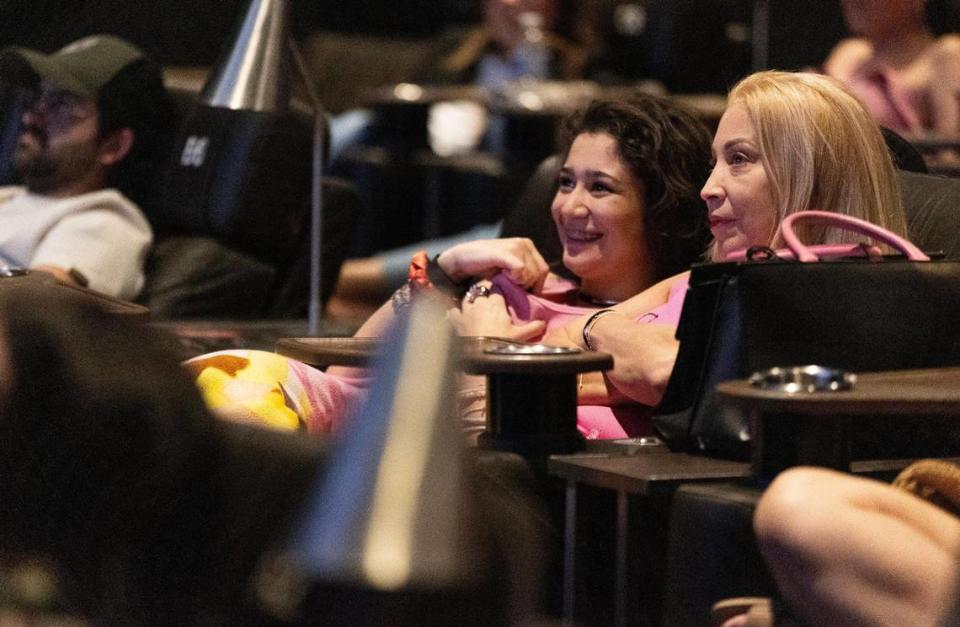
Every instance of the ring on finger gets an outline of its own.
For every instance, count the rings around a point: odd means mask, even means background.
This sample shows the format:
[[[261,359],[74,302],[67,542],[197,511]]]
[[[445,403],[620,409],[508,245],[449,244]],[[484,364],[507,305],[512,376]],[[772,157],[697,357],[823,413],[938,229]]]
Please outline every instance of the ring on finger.
[[[492,292],[489,286],[480,284],[471,285],[466,294],[466,303],[473,303],[478,298],[485,298],[490,296]]]

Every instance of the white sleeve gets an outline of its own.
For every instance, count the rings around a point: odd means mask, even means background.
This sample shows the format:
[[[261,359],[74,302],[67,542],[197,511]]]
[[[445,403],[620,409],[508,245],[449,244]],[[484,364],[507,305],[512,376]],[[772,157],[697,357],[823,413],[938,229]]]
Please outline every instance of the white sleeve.
[[[47,265],[60,267],[66,270],[74,269],[82,274],[89,282],[88,287],[106,294],[128,300],[135,298],[142,288],[144,280],[143,267],[145,258],[152,239],[152,232],[149,225],[143,217],[137,213],[102,206],[67,215],[49,230],[37,247],[30,262],[31,266]]]

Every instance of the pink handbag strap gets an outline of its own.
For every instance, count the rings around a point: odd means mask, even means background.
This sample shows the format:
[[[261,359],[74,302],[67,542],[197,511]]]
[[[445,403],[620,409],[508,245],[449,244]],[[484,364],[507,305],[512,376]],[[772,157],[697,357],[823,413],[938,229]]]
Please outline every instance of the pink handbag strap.
[[[857,257],[882,257],[883,253],[879,247],[863,243],[844,243],[842,244],[824,244],[808,246],[808,249],[820,259],[828,258]],[[742,261],[759,259],[764,260],[771,257],[783,260],[796,260],[796,254],[788,248],[781,248],[774,250],[764,247],[752,247],[747,249],[732,252],[725,257],[724,261]],[[765,252],[766,256],[762,256]]]
[[[781,226],[781,234],[788,248],[793,251],[799,261],[804,262],[814,262],[819,261],[819,257],[807,246],[798,240],[792,226],[798,221],[813,222],[841,228],[865,235],[890,246],[904,254],[910,261],[929,261],[929,257],[917,248],[914,244],[883,228],[864,220],[832,212],[820,211],[802,211],[791,214],[784,219]]]

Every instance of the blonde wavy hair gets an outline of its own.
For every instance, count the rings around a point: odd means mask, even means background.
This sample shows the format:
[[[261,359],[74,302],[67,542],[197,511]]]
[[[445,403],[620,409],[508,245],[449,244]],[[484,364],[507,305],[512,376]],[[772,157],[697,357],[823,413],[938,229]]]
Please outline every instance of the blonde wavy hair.
[[[735,85],[728,96],[728,107],[738,103],[744,106],[753,125],[775,204],[778,225],[788,215],[797,211],[815,209],[835,212],[867,220],[902,236],[906,235],[906,223],[896,171],[879,127],[859,101],[834,79],[820,74],[765,71],[748,76]],[[809,244],[829,244],[864,241],[863,236],[817,225],[802,225],[801,239]],[[771,247],[783,247],[779,229],[774,236]]]

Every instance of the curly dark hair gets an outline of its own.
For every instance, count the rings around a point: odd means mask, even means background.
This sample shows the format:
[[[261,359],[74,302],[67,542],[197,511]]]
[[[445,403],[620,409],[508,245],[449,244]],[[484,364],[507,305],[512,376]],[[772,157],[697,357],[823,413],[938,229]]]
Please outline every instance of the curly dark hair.
[[[709,176],[711,155],[711,133],[694,112],[668,99],[636,92],[623,101],[595,100],[584,109],[567,117],[561,127],[561,149],[565,160],[575,137],[585,133],[606,133],[616,140],[618,156],[645,188],[644,230],[654,266],[654,279],[659,280],[686,270],[693,263],[702,258],[710,240],[707,208],[698,194]]]

